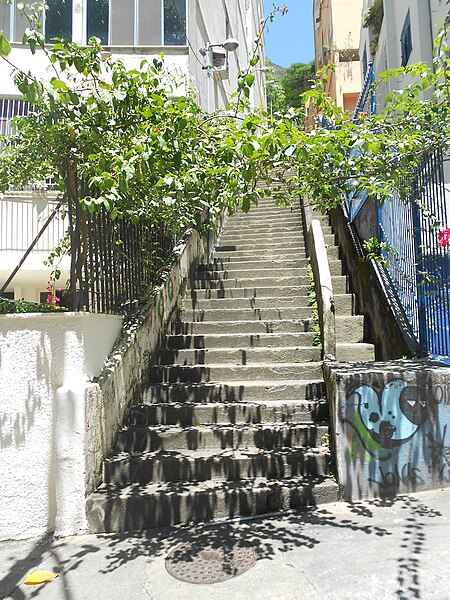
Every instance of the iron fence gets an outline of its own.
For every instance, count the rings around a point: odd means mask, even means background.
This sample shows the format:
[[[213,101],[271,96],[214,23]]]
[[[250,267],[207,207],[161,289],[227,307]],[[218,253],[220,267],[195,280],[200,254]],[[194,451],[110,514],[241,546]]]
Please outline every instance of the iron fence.
[[[389,248],[385,255],[387,271],[423,353],[437,357],[450,357],[450,261],[448,250],[439,245],[438,232],[450,224],[450,189],[446,185],[444,168],[446,161],[439,150],[428,155],[417,170],[408,199],[404,203],[396,196],[379,208],[379,240],[388,244]]]
[[[175,238],[168,230],[164,222],[150,224],[134,223],[126,219],[112,220],[109,214],[104,209],[92,215],[83,215],[77,205],[73,209],[69,207],[70,238],[71,256],[70,283],[68,289],[61,292],[61,305],[71,309],[103,313],[132,314],[147,299],[154,286],[160,282],[162,274],[170,262],[173,252]]]

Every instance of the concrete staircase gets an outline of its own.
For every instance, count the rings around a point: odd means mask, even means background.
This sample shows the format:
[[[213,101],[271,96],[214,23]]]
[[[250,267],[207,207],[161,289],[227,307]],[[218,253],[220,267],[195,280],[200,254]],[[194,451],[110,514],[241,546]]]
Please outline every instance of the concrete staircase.
[[[328,216],[313,211],[312,218],[320,221],[327,249],[328,261],[332,278],[333,294],[336,312],[336,359],[340,361],[357,362],[369,362],[375,360],[375,349],[373,344],[364,342],[364,316],[355,314],[355,296],[348,291],[349,285],[347,276],[343,274],[342,262],[339,257],[339,250]]]
[[[338,486],[329,475],[328,412],[322,375],[321,350],[315,345],[309,291],[310,287],[300,208],[279,208],[268,198],[246,215],[239,214],[229,217],[212,263],[199,266],[181,316],[176,322],[156,365],[151,367],[149,387],[144,391],[141,403],[133,408],[125,425],[119,434],[116,453],[104,462],[104,483],[87,501],[90,526],[93,531],[141,530],[149,527],[264,513],[337,500]],[[336,275],[334,279],[339,286],[339,305],[351,310],[351,296],[346,294],[345,277]]]

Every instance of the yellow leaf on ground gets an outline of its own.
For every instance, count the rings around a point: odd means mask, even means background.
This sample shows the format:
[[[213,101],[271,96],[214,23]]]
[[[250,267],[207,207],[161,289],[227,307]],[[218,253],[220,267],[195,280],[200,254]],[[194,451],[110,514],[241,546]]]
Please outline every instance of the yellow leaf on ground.
[[[60,575],[49,571],[36,571],[27,575],[24,581],[24,584],[29,585],[36,585],[48,582],[53,580]]]

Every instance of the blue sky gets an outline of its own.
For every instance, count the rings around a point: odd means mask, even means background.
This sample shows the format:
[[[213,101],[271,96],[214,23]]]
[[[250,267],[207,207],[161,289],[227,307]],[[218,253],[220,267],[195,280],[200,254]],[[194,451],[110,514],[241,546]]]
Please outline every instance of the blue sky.
[[[312,14],[312,0],[280,0],[274,2],[279,6],[286,4],[289,12],[283,16],[277,13],[274,22],[269,23],[265,38],[266,44],[266,55],[275,63],[286,68],[295,62],[310,62],[314,57],[313,19]],[[273,8],[274,0],[264,0],[266,16]]]

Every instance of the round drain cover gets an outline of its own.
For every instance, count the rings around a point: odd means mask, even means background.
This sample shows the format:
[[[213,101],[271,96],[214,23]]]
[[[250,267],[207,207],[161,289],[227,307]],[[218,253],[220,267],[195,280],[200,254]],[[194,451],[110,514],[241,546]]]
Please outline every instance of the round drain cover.
[[[201,545],[193,543],[181,543],[171,550],[166,559],[166,569],[170,574],[181,581],[198,584],[210,584],[227,580],[243,573],[256,563],[256,555],[253,549],[240,543],[233,545],[226,541],[224,547]]]

